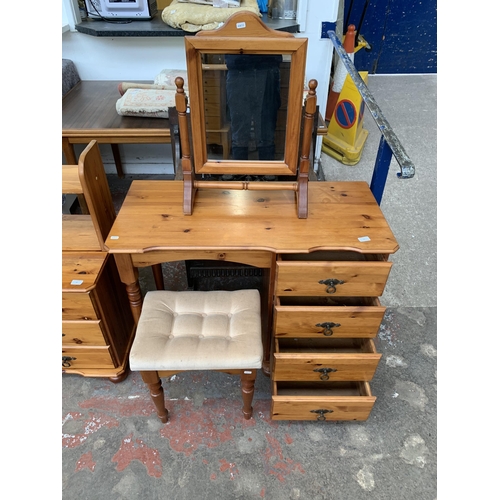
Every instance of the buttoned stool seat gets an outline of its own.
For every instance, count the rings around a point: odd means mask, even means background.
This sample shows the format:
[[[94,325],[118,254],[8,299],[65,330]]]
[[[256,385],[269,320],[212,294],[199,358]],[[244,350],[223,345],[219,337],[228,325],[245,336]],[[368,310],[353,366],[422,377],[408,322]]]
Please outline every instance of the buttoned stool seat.
[[[257,370],[262,367],[263,351],[261,332],[260,296],[258,290],[216,291],[167,291],[159,290],[146,293],[129,359],[131,371],[140,371],[142,379],[148,386],[160,420],[165,423],[168,418],[168,412],[165,406],[161,377],[166,377],[184,371],[203,370],[211,370],[240,375],[244,418],[249,420],[252,415],[252,403]]]

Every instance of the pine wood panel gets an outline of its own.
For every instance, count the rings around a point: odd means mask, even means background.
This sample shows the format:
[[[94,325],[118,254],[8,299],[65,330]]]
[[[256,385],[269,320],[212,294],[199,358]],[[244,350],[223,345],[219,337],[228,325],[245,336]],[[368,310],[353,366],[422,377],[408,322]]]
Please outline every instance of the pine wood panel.
[[[288,380],[325,382],[320,378],[323,374],[314,370],[325,368],[335,370],[326,374],[327,380],[336,381],[370,381],[373,377],[381,357],[371,340],[353,341],[349,339],[330,339],[326,342],[319,342],[327,339],[306,339],[309,343],[302,339],[277,339],[274,357],[273,381],[284,381]],[[293,345],[294,341],[298,345]]]
[[[298,219],[296,215],[295,193],[291,191],[226,191],[198,189],[193,214],[187,217],[183,213],[183,181],[134,181],[116,219],[106,243],[111,252],[141,253],[147,250],[263,250],[279,253],[309,252],[326,249],[346,249],[367,253],[391,254],[397,251],[398,244],[366,182],[309,182],[309,214],[307,219]],[[359,237],[370,238],[360,242]]]
[[[346,262],[277,262],[277,276],[276,295],[292,295],[297,296],[302,295],[327,296],[331,295],[340,296],[382,296],[392,263],[388,262],[360,262],[356,263]],[[328,285],[319,282],[329,279],[336,279],[344,283],[335,285],[336,292],[327,293]]]
[[[79,176],[88,209],[92,219],[94,227],[99,243],[101,249],[105,251],[104,242],[114,221],[116,216],[113,202],[98,145],[96,141],[91,141],[81,154],[79,159],[78,166]]]
[[[62,321],[62,345],[68,347],[72,345],[93,346],[103,346],[107,345],[102,332],[100,324],[100,321]]]
[[[276,337],[307,337],[320,338],[325,336],[326,328],[318,325],[325,323],[332,323],[336,326],[330,326],[331,338],[372,338],[376,336],[382,322],[386,308],[381,306],[378,298],[373,298],[373,305],[343,306],[311,306],[305,305],[295,306],[281,305],[278,297],[278,304],[276,308],[274,333]]]

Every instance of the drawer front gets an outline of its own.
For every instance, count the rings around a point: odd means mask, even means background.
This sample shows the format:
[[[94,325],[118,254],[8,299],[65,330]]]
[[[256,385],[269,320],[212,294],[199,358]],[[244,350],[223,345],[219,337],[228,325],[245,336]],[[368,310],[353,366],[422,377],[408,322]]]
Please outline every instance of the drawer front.
[[[62,292],[62,320],[95,320],[99,319],[95,311],[89,293],[76,293]]]
[[[105,346],[106,342],[101,329],[101,321],[62,321],[62,341],[63,345],[101,346]]]
[[[287,382],[274,382],[271,409],[271,420],[296,420],[331,421],[355,420],[362,421],[367,420],[376,400],[371,394],[368,382],[332,383],[328,387],[318,388],[312,384],[303,384]]]
[[[327,341],[312,339],[288,339],[276,340],[274,358],[273,381],[308,381],[315,382],[338,381],[368,381],[372,380],[381,357],[376,351],[373,341],[368,339],[332,339]]]
[[[221,130],[224,126],[224,120],[222,116],[218,115],[210,115],[206,112],[205,119],[206,130]]]
[[[211,133],[207,133],[207,144],[211,144],[213,143],[218,144],[222,144],[222,134],[218,133],[213,133],[209,132]]]
[[[323,337],[340,338],[374,338],[378,332],[385,313],[385,307],[381,307],[377,298],[373,303],[379,305],[366,306],[290,306],[278,304],[275,308],[275,334],[276,338],[287,337],[306,337],[319,338]]]
[[[388,262],[328,262],[324,261],[316,262],[287,262],[277,262],[277,275],[276,296],[333,296],[364,296],[369,297],[382,296],[392,264]]]
[[[97,347],[93,348],[62,348],[62,370],[74,368],[74,369],[87,368],[113,368],[117,367],[113,361],[108,347]]]

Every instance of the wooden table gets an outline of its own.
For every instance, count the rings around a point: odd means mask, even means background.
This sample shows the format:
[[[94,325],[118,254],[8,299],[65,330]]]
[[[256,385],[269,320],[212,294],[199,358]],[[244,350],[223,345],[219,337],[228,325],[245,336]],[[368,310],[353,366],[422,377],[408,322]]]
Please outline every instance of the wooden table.
[[[124,176],[118,144],[140,144],[144,143],[163,144],[172,143],[172,154],[175,167],[175,143],[170,140],[174,135],[171,129],[172,125],[168,119],[129,117],[117,115],[116,102],[120,97],[118,88],[119,81],[80,81],[62,100],[62,147],[67,164],[76,164],[77,160],[72,144],[86,144],[95,139],[101,144],[110,144],[118,174]]]
[[[346,288],[348,293],[380,296],[388,274],[388,256],[398,250],[398,244],[367,184],[363,182],[309,182],[309,215],[307,219],[297,219],[294,191],[236,191],[199,188],[192,216],[183,215],[183,181],[133,181],[105,244],[116,260],[121,280],[125,285],[134,317],[137,322],[141,313],[142,299],[138,281],[138,268],[178,260],[200,260],[231,261],[255,266],[263,269],[264,285],[262,304],[264,350],[264,370],[269,372],[270,334],[272,329],[277,269],[284,258],[301,263],[296,265],[301,268],[310,264],[301,262],[300,254],[321,255],[323,251],[341,251],[366,257],[370,262],[342,264],[354,269],[350,275],[357,288]],[[362,274],[369,269],[371,274],[365,282],[359,281]],[[376,289],[369,280],[382,283]]]

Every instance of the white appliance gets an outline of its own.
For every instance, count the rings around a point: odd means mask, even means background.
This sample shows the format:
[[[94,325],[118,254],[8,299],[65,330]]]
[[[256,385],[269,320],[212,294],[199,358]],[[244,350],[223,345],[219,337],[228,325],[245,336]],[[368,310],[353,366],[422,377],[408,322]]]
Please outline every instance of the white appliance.
[[[85,0],[85,4],[88,17],[94,19],[111,20],[116,19],[139,20],[150,20],[157,12],[157,4],[156,0]]]

